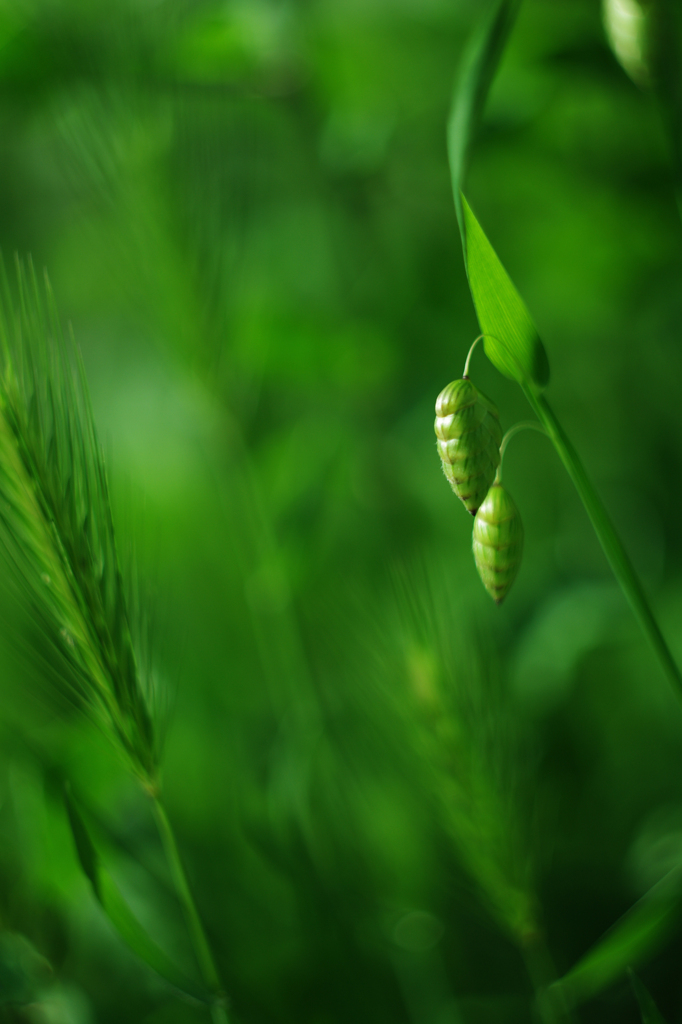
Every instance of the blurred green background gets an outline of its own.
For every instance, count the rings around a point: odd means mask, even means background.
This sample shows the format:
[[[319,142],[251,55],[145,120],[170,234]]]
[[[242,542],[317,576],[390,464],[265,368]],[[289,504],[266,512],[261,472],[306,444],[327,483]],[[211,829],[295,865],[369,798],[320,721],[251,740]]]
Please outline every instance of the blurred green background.
[[[530,432],[514,439],[505,458],[505,479],[526,524],[526,548],[520,576],[503,608],[495,608],[478,580],[470,551],[471,521],[442,477],[432,431],[434,397],[461,372],[477,327],[464,273],[445,151],[445,124],[461,50],[484,5],[475,0],[0,0],[0,245],[9,263],[15,250],[48,270],[61,312],[83,352],[99,431],[107,454],[119,533],[148,581],[165,699],[166,799],[238,1022],[245,1024],[509,1024],[533,1019],[522,957],[474,875],[489,853],[513,877],[532,878],[557,970],[563,972],[682,857],[682,712],[613,580],[573,488],[546,439]],[[549,397],[612,513],[678,657],[682,658],[682,347],[682,241],[664,132],[652,100],[626,77],[606,44],[598,0],[526,0],[492,91],[470,173],[468,198],[538,323],[553,368]],[[146,802],[98,733],[40,701],[6,652],[0,760],[0,967],[6,994],[0,1019],[56,1024],[176,1024],[207,1019],[204,1009],[180,1000],[128,951],[103,917],[78,866],[63,809],[61,783],[67,777],[88,809],[117,880],[139,916],[179,960],[191,961]],[[673,931],[640,972],[668,1022],[682,1019],[682,932]],[[529,417],[522,394],[478,353],[471,376],[498,404],[504,426]],[[585,1023],[640,1020],[629,983],[622,979],[578,1012]],[[477,836],[468,862],[456,840],[465,821]]]

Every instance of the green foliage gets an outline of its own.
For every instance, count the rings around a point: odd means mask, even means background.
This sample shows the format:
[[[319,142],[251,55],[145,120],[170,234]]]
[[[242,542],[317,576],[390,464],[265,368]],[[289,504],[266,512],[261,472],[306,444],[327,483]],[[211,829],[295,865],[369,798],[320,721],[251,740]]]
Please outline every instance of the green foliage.
[[[495,366],[520,384],[538,417],[539,423],[553,443],[574,484],[594,527],[597,536],[620,585],[678,696],[682,697],[682,673],[661,630],[629,556],[575,449],[540,391],[548,381],[549,367],[544,350],[524,304],[470,210],[465,204],[463,216],[458,216],[470,288],[481,326],[491,331],[487,351]],[[459,88],[466,95],[472,90],[480,99],[475,108],[481,115],[485,93],[481,88],[491,83],[491,62],[501,54],[495,42],[499,29],[498,20],[493,20],[486,27],[490,42],[483,45],[486,61],[475,61]],[[451,171],[456,207],[459,209],[462,163],[458,158],[458,146],[451,147]],[[466,136],[458,145],[463,152],[468,149],[475,122],[470,117],[461,123]],[[457,123],[459,104],[456,94],[450,118]],[[469,241],[474,243],[470,254]]]
[[[613,59],[594,0],[527,0],[523,5],[429,0],[175,2],[38,0],[0,5],[0,244],[48,268],[64,323],[73,321],[111,487],[109,495],[139,686],[154,721],[154,765],[159,761],[155,688],[143,652],[135,578],[152,579],[155,663],[170,686],[163,761],[164,802],[178,837],[171,878],[132,756],[112,757],[109,695],[133,683],[103,652],[70,585],[68,550],[57,545],[9,425],[1,447],[14,482],[5,514],[22,547],[0,580],[2,734],[0,745],[0,924],[4,934],[23,935],[55,971],[31,1009],[0,1008],[2,1021],[31,1016],[80,1024],[188,1024],[208,1018],[208,1004],[179,999],[111,929],[76,856],[62,797],[63,778],[72,778],[97,859],[143,932],[192,975],[192,909],[177,902],[177,868],[183,866],[237,1021],[247,1024],[517,1024],[563,1012],[561,1001],[534,997],[587,953],[674,864],[680,848],[680,718],[639,637],[569,478],[546,439],[526,435],[507,459],[504,475],[527,529],[523,569],[500,609],[484,593],[471,556],[471,520],[456,508],[433,457],[432,397],[461,371],[477,318],[462,264],[443,137],[454,72],[468,84],[449,147],[460,145],[459,189],[466,195],[479,279],[507,298],[501,310],[481,291],[482,314],[523,323],[518,343],[494,330],[488,347],[513,382],[478,354],[474,378],[510,425],[527,416],[520,376],[576,470],[575,451],[607,507],[675,657],[681,646],[680,250],[669,155],[651,94],[637,89]],[[581,1020],[617,1024],[638,1014],[621,965],[640,955],[663,1011],[679,1003],[678,934],[661,906],[646,943],[600,963],[601,989],[577,1010]],[[536,335],[519,294],[553,355],[550,405],[543,396]],[[390,579],[395,563],[428,567],[414,572],[397,601]],[[121,732],[131,742],[137,726],[115,703]],[[81,518],[81,554],[100,549]],[[38,585],[43,570],[55,583],[48,600]],[[99,575],[82,575],[83,594]]]
[[[28,1004],[35,1001],[37,995],[49,980],[52,970],[49,964],[24,936],[2,930],[0,934],[0,1006]]]

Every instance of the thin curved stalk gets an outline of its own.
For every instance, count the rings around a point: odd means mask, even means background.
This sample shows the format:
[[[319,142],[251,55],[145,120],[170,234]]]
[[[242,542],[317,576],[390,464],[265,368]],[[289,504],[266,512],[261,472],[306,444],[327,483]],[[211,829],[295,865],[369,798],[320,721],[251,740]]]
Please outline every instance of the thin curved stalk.
[[[183,908],[193,948],[204,983],[214,996],[211,1006],[211,1013],[213,1024],[229,1024],[226,1006],[226,999],[208,940],[186,877],[173,831],[161,798],[157,795],[151,795],[152,809],[178,898]]]
[[[600,498],[590,480],[577,453],[544,396],[524,384],[523,389],[528,400],[548,434],[577,490],[613,572],[639,623],[650,642],[668,679],[677,693],[682,699],[682,675],[657,622],[638,576],[614,526]]]
[[[520,432],[529,429],[534,430],[548,437],[547,432],[543,426],[535,421],[524,421],[516,424],[509,429],[504,436],[500,445],[499,451],[500,455],[500,461],[498,465],[494,480],[494,484],[502,484],[502,479],[503,465],[505,452],[511,438]]]

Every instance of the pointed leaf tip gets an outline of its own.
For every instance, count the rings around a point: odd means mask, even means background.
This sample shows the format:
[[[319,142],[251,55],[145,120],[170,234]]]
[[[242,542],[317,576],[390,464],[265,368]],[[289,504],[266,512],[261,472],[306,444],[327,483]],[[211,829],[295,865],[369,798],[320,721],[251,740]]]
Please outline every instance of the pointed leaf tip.
[[[642,1022],[642,1024],[666,1024],[655,1003],[649,992],[631,968],[628,972],[631,984],[639,1005]]]
[[[670,936],[679,919],[682,908],[681,876],[679,872],[671,872],[636,903],[567,973],[550,987],[568,1007],[574,1008],[598,995],[634,966],[647,960]]]
[[[102,862],[71,792],[67,784],[64,793],[68,820],[71,828],[79,861],[84,872],[91,884],[96,898],[102,909],[123,940],[137,956],[179,991],[201,1001],[208,1001],[211,995],[193,980],[187,977],[182,969],[178,967],[148,933],[135,916]]]
[[[72,796],[70,787],[67,783],[64,788],[64,799],[69,823],[73,837],[77,855],[81,866],[86,876],[90,882],[97,898],[101,903],[101,894],[99,878],[99,859],[82,818]]]
[[[549,364],[544,347],[523,300],[514,285],[462,193],[465,236],[465,248],[469,283],[481,330],[484,335],[484,345],[487,356],[501,373],[523,385],[530,385],[542,390],[549,382]]]
[[[493,0],[485,12],[479,26],[473,33],[464,53],[447,125],[447,140],[455,206],[460,230],[464,233],[461,195],[470,151],[480,123],[488,92],[513,25],[520,5],[520,0]]]

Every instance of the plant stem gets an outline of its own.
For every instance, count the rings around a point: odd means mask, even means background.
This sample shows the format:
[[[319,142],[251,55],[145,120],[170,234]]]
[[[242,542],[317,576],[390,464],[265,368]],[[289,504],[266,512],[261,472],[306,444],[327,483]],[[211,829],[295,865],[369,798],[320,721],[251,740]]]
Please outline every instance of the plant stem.
[[[547,432],[577,490],[616,578],[644,632],[650,641],[668,679],[678,695],[682,699],[682,674],[669,648],[652,611],[643,588],[630,559],[603,504],[589,478],[578,455],[543,395],[538,394],[527,385],[521,385],[527,398]]]
[[[177,895],[183,908],[190,937],[203,981],[214,997],[211,1007],[212,1024],[229,1024],[225,1003],[225,997],[212,952],[187,880],[171,825],[160,796],[151,795],[152,809]]]
[[[522,943],[521,948],[528,974],[535,991],[537,1010],[543,1024],[574,1024],[574,1018],[560,994],[550,987],[557,978],[556,970],[543,936],[537,933]]]
[[[463,379],[467,379],[469,374],[469,368],[472,355],[476,346],[486,335],[480,334],[475,340],[472,344],[469,350],[466,360],[463,373]]]
[[[516,424],[507,431],[503,438],[499,449],[500,459],[494,480],[494,484],[501,484],[502,480],[502,475],[504,455],[508,444],[512,437],[519,432],[529,429],[535,430],[547,436],[547,432],[543,426],[535,421],[524,421]]]

